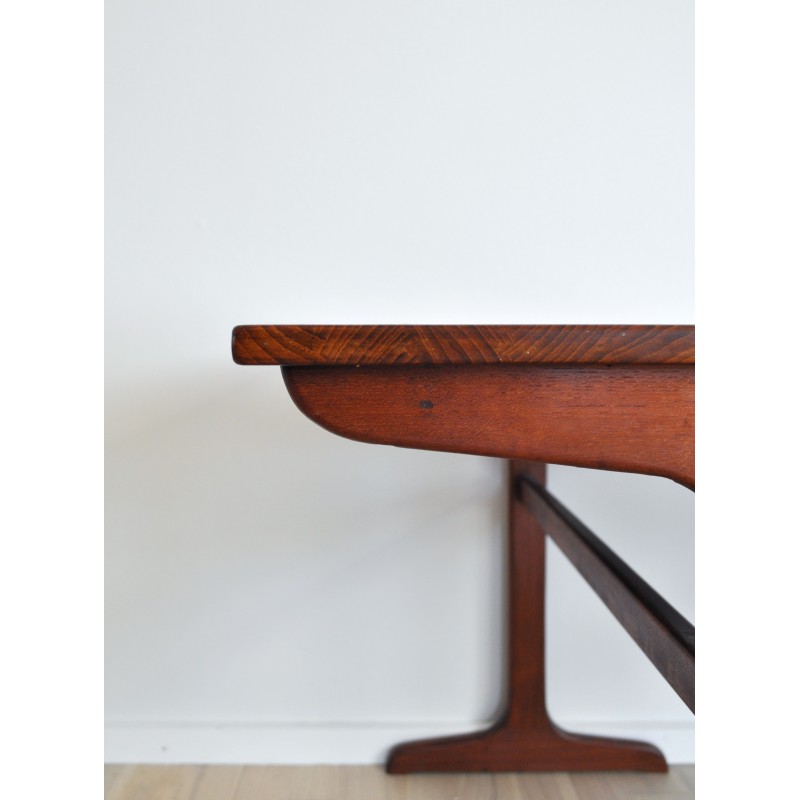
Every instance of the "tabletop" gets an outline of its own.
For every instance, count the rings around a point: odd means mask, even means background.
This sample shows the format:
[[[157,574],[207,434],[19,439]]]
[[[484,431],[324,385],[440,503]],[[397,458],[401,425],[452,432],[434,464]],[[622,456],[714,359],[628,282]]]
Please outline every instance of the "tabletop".
[[[694,325],[566,325],[240,325],[233,329],[233,358],[237,364],[294,366],[313,365],[343,366],[439,364],[444,365],[494,364],[665,364],[694,365]]]

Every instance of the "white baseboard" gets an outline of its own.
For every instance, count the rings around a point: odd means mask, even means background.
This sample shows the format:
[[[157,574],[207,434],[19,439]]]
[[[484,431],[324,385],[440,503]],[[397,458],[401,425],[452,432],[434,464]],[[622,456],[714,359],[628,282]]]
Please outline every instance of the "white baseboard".
[[[258,723],[212,724],[116,722],[106,725],[106,763],[273,764],[369,764],[382,762],[391,746],[407,740],[460,733],[482,727],[480,723],[400,724],[382,723],[342,724],[264,724]],[[592,722],[562,724],[568,730],[651,742],[661,749],[670,764],[694,763],[694,727],[691,723],[625,722],[604,723]]]

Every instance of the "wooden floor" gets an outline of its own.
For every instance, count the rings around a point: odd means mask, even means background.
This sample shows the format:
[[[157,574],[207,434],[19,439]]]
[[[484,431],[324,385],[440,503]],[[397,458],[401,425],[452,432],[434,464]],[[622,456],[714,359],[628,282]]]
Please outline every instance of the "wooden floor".
[[[694,766],[673,766],[668,774],[606,773],[587,773],[436,775],[389,776],[376,766],[198,766],[110,765],[105,768],[105,800],[506,800],[681,800],[694,797]]]

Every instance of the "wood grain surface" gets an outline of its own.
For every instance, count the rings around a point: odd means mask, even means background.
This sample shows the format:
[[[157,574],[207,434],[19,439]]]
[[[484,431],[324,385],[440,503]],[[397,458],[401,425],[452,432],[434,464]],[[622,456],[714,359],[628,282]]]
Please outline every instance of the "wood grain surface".
[[[298,325],[244,325],[234,328],[232,346],[234,362],[246,365],[334,365],[494,364],[694,364],[694,326],[628,326],[422,325],[356,325],[352,326]]]
[[[377,766],[299,765],[292,766],[258,765],[238,766],[216,765],[177,766],[171,765],[106,765],[106,800],[455,800],[622,800],[689,800],[694,797],[694,766],[672,766],[666,774],[598,773],[422,775],[386,776]],[[37,781],[32,776],[27,785]],[[765,788],[772,781],[763,780]]]
[[[430,450],[447,451],[664,476],[692,488],[694,484],[694,367],[673,365],[627,366],[603,365],[565,367],[515,364],[454,366],[283,367],[284,380],[295,403],[310,418],[331,432],[359,441]]]

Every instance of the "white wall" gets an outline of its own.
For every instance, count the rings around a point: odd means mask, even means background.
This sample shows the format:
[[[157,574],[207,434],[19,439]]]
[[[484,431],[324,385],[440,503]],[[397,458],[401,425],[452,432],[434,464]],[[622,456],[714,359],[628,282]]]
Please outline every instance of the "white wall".
[[[684,0],[528,0],[517,2],[213,2],[113,0],[107,4],[107,700],[109,761],[375,761],[394,740],[478,726],[499,706],[502,669],[502,466],[495,460],[362,445],[333,437],[310,423],[291,405],[276,369],[236,367],[229,356],[229,330],[237,323],[502,323],[692,322],[692,4]],[[692,717],[568,564],[552,553],[548,601],[550,704],[553,716],[565,726],[654,737],[672,760],[691,760]],[[688,616],[693,616],[692,494],[662,479],[552,468],[552,490]]]

